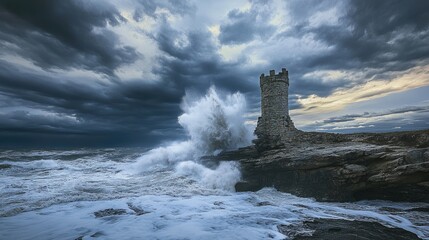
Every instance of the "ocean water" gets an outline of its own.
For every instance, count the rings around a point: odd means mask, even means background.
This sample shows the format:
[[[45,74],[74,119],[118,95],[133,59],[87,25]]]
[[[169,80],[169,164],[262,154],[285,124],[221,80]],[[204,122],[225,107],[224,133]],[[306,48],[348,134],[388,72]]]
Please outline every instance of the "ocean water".
[[[286,237],[277,231],[277,224],[292,225],[314,218],[325,218],[356,219],[379,222],[387,226],[399,227],[415,233],[421,238],[429,239],[429,215],[421,212],[388,212],[382,209],[388,207],[402,209],[429,206],[423,203],[396,203],[385,201],[369,201],[353,203],[323,203],[307,198],[301,198],[269,188],[254,192],[236,193],[225,185],[217,183],[222,181],[222,175],[216,175],[216,169],[209,169],[213,175],[204,181],[198,174],[193,175],[188,171],[177,169],[177,165],[157,167],[147,171],[135,171],[142,157],[142,149],[78,149],[74,150],[40,150],[0,151],[0,163],[3,167],[0,171],[0,239],[75,239],[81,237],[85,239],[272,239],[282,239]],[[97,218],[93,213],[110,208],[126,210],[122,214]],[[144,212],[144,214],[136,214],[136,209]],[[220,172],[228,172],[223,168]]]
[[[242,94],[222,94],[212,87],[205,96],[185,96],[182,106],[183,114],[177,118],[189,137],[185,141],[165,143],[161,146],[153,149],[130,148],[90,149],[61,150],[57,149],[29,150],[0,150],[0,239],[232,239],[286,239],[277,229],[277,225],[299,226],[303,221],[320,218],[374,221],[390,227],[398,227],[414,233],[424,239],[429,239],[429,217],[427,213],[415,211],[401,211],[413,208],[429,206],[424,203],[396,203],[384,201],[367,201],[352,203],[323,203],[307,198],[302,198],[268,188],[255,192],[235,193],[234,184],[240,180],[240,165],[234,162],[224,162],[206,166],[199,161],[200,156],[217,153],[226,149],[232,149],[250,144],[252,139],[252,128],[245,124],[246,103]],[[99,216],[107,209],[114,214]],[[398,211],[386,211],[389,207]]]

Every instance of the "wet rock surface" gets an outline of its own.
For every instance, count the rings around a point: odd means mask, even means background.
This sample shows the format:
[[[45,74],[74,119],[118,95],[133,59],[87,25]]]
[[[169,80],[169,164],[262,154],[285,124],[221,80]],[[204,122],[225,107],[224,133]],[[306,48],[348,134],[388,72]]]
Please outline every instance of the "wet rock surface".
[[[388,227],[376,222],[353,221],[338,219],[317,219],[310,221],[306,221],[302,224],[296,226],[280,225],[278,226],[278,230],[283,234],[293,239],[298,240],[312,239],[333,240],[353,239],[360,240],[382,240],[389,239],[402,240],[420,239],[415,234],[399,228]]]
[[[110,209],[99,210],[101,211],[94,212],[95,217],[98,218],[109,216],[120,215],[126,214],[126,210],[124,209],[118,209],[108,208]]]
[[[423,202],[429,202],[429,129],[424,131],[378,134],[351,134],[303,133],[299,135],[295,135],[291,141],[280,148],[262,150],[256,146],[252,146],[235,151],[223,153],[211,160],[238,160],[241,164],[243,181],[236,184],[236,191],[256,191],[264,187],[274,187],[278,190],[305,197],[312,197],[322,201],[351,201],[367,199],[378,199],[398,201]]]

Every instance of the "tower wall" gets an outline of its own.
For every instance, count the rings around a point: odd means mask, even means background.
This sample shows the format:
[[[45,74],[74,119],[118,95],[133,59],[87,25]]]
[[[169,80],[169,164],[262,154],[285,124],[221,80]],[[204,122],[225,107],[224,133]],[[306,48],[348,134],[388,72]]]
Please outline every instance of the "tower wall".
[[[283,140],[290,133],[294,130],[296,130],[289,115],[288,100],[288,90],[289,84],[288,71],[284,68],[277,75],[273,69],[267,77],[263,73],[260,77],[261,97],[261,116],[258,120],[257,129],[256,127],[255,133],[258,137],[258,139],[265,139],[274,142],[280,139]]]
[[[282,71],[277,76],[273,70],[271,71],[269,76],[265,76],[262,74],[260,78],[261,96],[261,107],[262,117],[268,119],[276,118],[289,115],[288,110],[288,89],[289,85],[288,72],[283,67]]]

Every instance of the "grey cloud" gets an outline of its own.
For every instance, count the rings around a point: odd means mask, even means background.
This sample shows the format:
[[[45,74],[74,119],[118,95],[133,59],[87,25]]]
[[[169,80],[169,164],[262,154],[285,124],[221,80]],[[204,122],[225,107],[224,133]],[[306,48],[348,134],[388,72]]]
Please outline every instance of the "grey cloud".
[[[322,121],[322,123],[326,124],[327,123],[333,123],[344,122],[353,121],[359,118],[372,118],[376,117],[387,116],[396,114],[418,112],[422,113],[423,112],[429,112],[429,106],[409,106],[401,108],[395,109],[394,109],[384,112],[372,113],[366,112],[362,114],[352,114],[340,116],[333,117]]]
[[[187,0],[176,1],[174,0],[138,0],[134,11],[133,18],[136,21],[141,21],[145,16],[149,16],[153,18],[157,18],[156,10],[163,8],[168,10],[172,14],[182,15],[191,14],[197,9],[194,4]]]
[[[251,8],[247,11],[241,11],[237,9],[232,10],[228,14],[228,21],[220,26],[220,32],[219,39],[222,44],[240,44],[248,42],[253,40],[258,37],[262,39],[269,38],[276,30],[275,26],[268,23],[270,15],[270,11],[267,9],[269,5],[267,1],[253,1]]]
[[[121,45],[117,36],[111,31],[106,29],[107,24],[114,26],[126,21],[120,14],[118,10],[108,3],[95,1],[90,2],[75,0],[60,1],[50,0],[34,1],[12,0],[0,1],[0,46],[4,53],[18,54],[25,58],[29,59],[39,66],[47,69],[55,67],[65,69],[72,68],[82,68],[112,75],[114,69],[124,64],[131,63],[135,61],[139,55],[132,47]]]
[[[285,56],[281,57],[275,57],[270,61],[273,66],[281,67],[282,63],[287,62],[293,84],[291,84],[291,94],[297,93],[304,97],[314,93],[320,96],[327,96],[337,89],[342,88],[348,88],[365,82],[374,78],[388,80],[395,76],[399,71],[403,71],[419,65],[429,63],[429,45],[425,44],[429,41],[429,16],[424,9],[428,9],[429,2],[424,0],[400,1],[350,1],[338,3],[337,1],[319,1],[308,0],[304,1],[288,1],[286,6],[294,22],[288,32],[278,33],[275,38],[279,40],[287,38],[301,39],[310,38],[329,47],[320,53],[307,55],[302,57]],[[304,74],[319,70],[342,70],[360,72],[364,74],[360,80],[352,80],[345,77],[341,81],[331,82],[323,82],[318,79],[302,78]],[[334,7],[338,8],[340,13],[338,25],[321,24],[316,26],[311,26],[308,19],[318,13],[326,11]]]
[[[219,54],[209,32],[205,31],[180,32],[171,28],[167,23],[164,23],[159,32],[154,38],[165,55],[159,56],[157,67],[153,71],[163,79],[165,85],[169,86],[173,86],[183,91],[187,88],[197,89],[203,91],[213,84],[221,88],[231,91],[235,91],[252,92],[256,90],[257,74],[251,76],[252,72],[240,70],[240,66],[247,60],[242,58],[235,63],[225,63]],[[177,38],[185,38],[185,43],[181,46],[175,44]]]
[[[398,1],[351,1],[347,11],[343,18],[341,18],[343,26],[323,26],[313,29],[308,29],[307,31],[316,34],[317,38],[331,46],[334,46],[334,50],[327,55],[314,58],[310,65],[326,67],[335,66],[336,68],[341,67],[348,69],[368,67],[377,68],[382,68],[381,72],[403,70],[409,68],[411,62],[414,66],[418,60],[426,60],[429,53],[429,46],[425,43],[429,41],[429,27],[427,24],[429,17],[424,9],[429,9],[429,2],[422,0],[414,0],[410,2]]]
[[[173,29],[165,21],[159,29],[151,35],[163,53],[157,57],[153,73],[159,77],[159,81],[144,81],[144,79],[132,79],[125,81],[114,81],[108,82],[90,77],[83,82],[71,77],[65,78],[59,74],[19,69],[11,63],[0,61],[0,98],[8,102],[16,102],[18,106],[27,106],[24,110],[2,113],[9,121],[0,122],[0,136],[4,136],[5,141],[0,141],[0,145],[7,145],[9,141],[23,145],[33,141],[35,135],[50,139],[52,144],[56,144],[59,135],[64,135],[68,143],[74,142],[89,144],[86,139],[90,139],[101,144],[114,145],[140,144],[153,145],[166,138],[180,138],[184,136],[177,122],[177,117],[180,113],[180,103],[186,89],[193,89],[198,92],[203,92],[212,84],[229,91],[237,91],[252,92],[254,84],[248,81],[249,73],[239,71],[240,62],[233,64],[225,64],[220,57],[208,31],[199,31],[183,32]],[[65,52],[55,52],[59,48],[45,48],[46,53],[39,56],[52,55],[60,57]],[[54,114],[58,121],[53,121],[38,112],[27,111],[27,109],[33,109]],[[62,115],[66,120],[68,116],[73,116],[80,121],[60,121]],[[181,45],[175,44],[175,39],[183,37],[187,40]],[[20,138],[12,136],[13,132],[19,133]],[[23,32],[18,31],[12,36],[16,37]],[[19,38],[26,42],[30,46],[29,39]],[[25,139],[20,143],[16,142],[20,139]],[[89,66],[75,65],[84,68]]]
[[[125,145],[129,143],[130,139],[140,139],[133,144],[156,144],[162,137],[159,133],[169,133],[171,137],[179,137],[184,133],[179,130],[176,118],[180,112],[179,105],[183,94],[173,89],[158,85],[149,85],[137,80],[124,83],[111,82],[107,84],[94,80],[85,82],[79,82],[72,78],[60,80],[55,76],[42,75],[24,71],[2,62],[0,66],[0,100],[14,103],[10,107],[20,109],[20,106],[25,106],[23,110],[5,112],[2,109],[2,121],[0,121],[0,136],[7,135],[11,132],[20,132],[24,139],[28,138],[32,139],[31,135],[35,133],[40,134],[44,133],[55,134],[74,135],[73,139],[85,138],[89,135],[94,137],[105,136],[106,140],[100,141],[109,144]],[[123,143],[114,139],[116,134]],[[0,141],[0,145],[8,143],[6,142]],[[32,109],[36,111],[29,111],[24,109]],[[45,116],[44,112],[51,114]],[[77,119],[72,121],[71,117]]]
[[[377,122],[373,122],[362,124],[349,125],[346,127],[320,127],[313,129],[307,129],[310,130],[321,131],[339,133],[345,133],[368,132],[382,132],[405,131],[411,131],[428,129],[429,125],[427,122],[428,114],[424,115],[424,114],[417,115],[417,114],[413,116],[412,115],[412,119],[407,120],[400,117],[396,117]]]
[[[331,9],[334,7],[338,7],[342,8],[344,3],[348,1],[326,0],[322,1],[314,0],[291,0],[289,1],[285,1],[283,8],[286,8],[290,14],[292,14],[293,19],[298,28],[301,27],[305,27],[309,24],[309,19],[316,13],[326,11]]]
[[[429,117],[429,106],[408,106],[381,112],[368,112],[338,116],[333,117],[316,122],[313,124],[305,126],[304,129],[314,131],[321,130],[331,132],[349,133],[356,132],[378,132],[412,130],[425,129],[429,127],[427,120]],[[403,114],[407,113],[406,118]]]

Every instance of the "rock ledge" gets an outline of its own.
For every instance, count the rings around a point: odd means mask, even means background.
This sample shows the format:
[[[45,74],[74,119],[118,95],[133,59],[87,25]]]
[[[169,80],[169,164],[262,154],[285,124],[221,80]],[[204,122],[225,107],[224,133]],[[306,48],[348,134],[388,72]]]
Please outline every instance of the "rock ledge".
[[[383,134],[343,134],[313,133],[303,132],[294,136],[289,143],[274,149],[262,149],[257,146],[251,146],[234,151],[222,153],[218,156],[209,158],[212,160],[238,160],[241,164],[243,181],[236,184],[236,191],[255,191],[265,187],[274,187],[280,191],[291,193],[303,197],[312,197],[322,201],[352,201],[366,199],[380,199],[398,201],[412,201],[429,202],[429,130],[422,131],[389,133]]]

